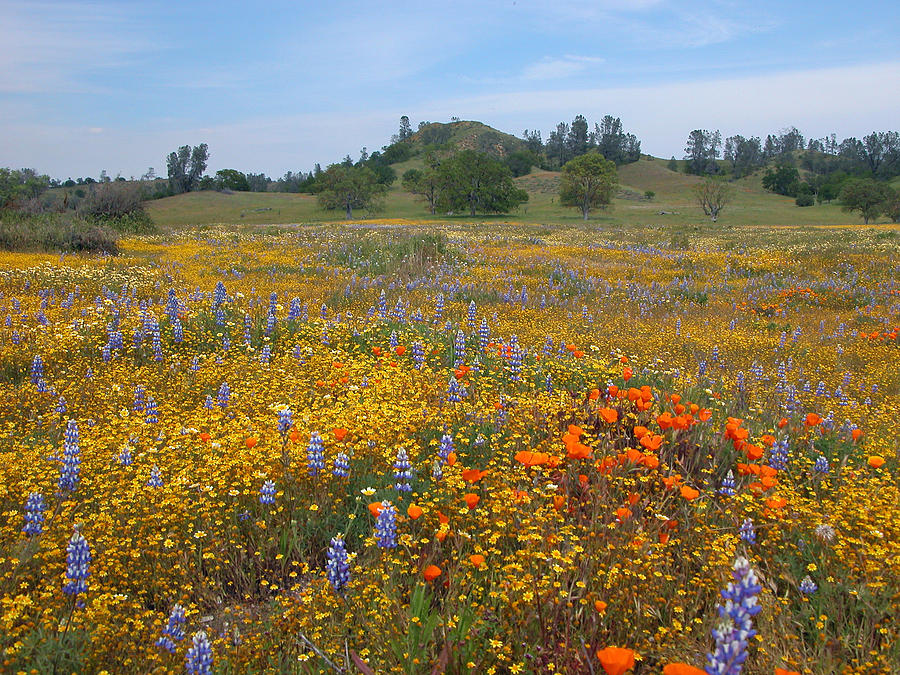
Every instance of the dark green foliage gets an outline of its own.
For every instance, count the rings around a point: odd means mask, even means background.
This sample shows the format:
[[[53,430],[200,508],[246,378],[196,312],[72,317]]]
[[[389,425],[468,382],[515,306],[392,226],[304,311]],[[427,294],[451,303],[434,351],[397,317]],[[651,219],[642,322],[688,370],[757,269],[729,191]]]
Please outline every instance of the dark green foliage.
[[[640,157],[640,142],[634,134],[625,133],[621,120],[610,115],[605,115],[599,124],[595,124],[595,129],[591,138],[591,145],[599,150],[603,157],[613,162],[618,166],[638,161]]]
[[[872,179],[850,179],[844,185],[840,194],[840,199],[843,205],[843,211],[858,211],[867,225],[871,219],[876,219],[889,208],[892,203],[897,197],[897,193],[888,186]]]
[[[215,181],[217,189],[221,190],[244,191],[249,191],[250,187],[246,176],[241,172],[234,169],[223,169],[216,172],[216,176]]]
[[[140,184],[133,182],[112,182],[93,185],[85,198],[79,203],[77,213],[86,220],[123,232],[138,233],[148,233],[154,231],[153,223],[143,208],[144,193]]]
[[[25,169],[15,170],[8,168],[0,168],[0,208],[17,206],[28,200],[35,199],[43,194],[50,186],[51,181],[48,175],[40,175],[33,169]]]
[[[772,192],[785,196],[796,197],[799,192],[800,184],[800,178],[798,170],[794,167],[787,164],[779,164],[773,169],[771,168],[767,169],[762,179],[762,184],[763,188]]]
[[[807,207],[811,206],[815,203],[815,199],[812,193],[803,193],[798,195],[795,201],[796,205],[800,207]]]
[[[673,155],[668,162],[667,167],[670,171],[677,172],[679,169],[678,162]]]
[[[379,198],[384,195],[387,189],[385,185],[378,182],[375,174],[369,167],[348,167],[341,165],[332,165],[316,179],[320,187],[319,196],[319,202],[322,207],[329,210],[340,208],[345,210],[347,220],[353,218],[353,208],[364,208],[372,211],[377,205]]]
[[[584,220],[588,219],[591,208],[604,207],[610,203],[617,183],[617,174],[615,164],[595,150],[570,160],[562,169],[560,184],[560,203],[565,206],[575,206],[581,209]]]
[[[501,162],[484,153],[480,153],[472,150],[465,150],[443,161],[437,169],[440,180],[440,192],[437,204],[443,209],[453,211],[468,210],[473,217],[477,212],[488,213],[503,213],[517,207],[528,200],[528,194],[514,185],[509,168]]]
[[[108,228],[82,218],[74,217],[70,214],[44,214],[37,216],[29,216],[7,210],[0,212],[0,249],[12,251],[52,251],[104,253],[118,254],[116,235]]]
[[[715,160],[719,155],[719,150],[721,143],[721,135],[719,131],[712,132],[695,128],[689,135],[685,149],[685,158],[688,162],[686,170],[689,174],[701,175],[718,173],[719,167]]]
[[[202,175],[205,170],[209,156],[207,144],[203,143],[192,148],[188,145],[182,146],[175,152],[170,153],[167,159],[167,167],[171,190],[174,195],[198,189]]]
[[[530,150],[521,150],[512,153],[506,156],[503,161],[509,168],[513,176],[516,177],[527,175],[531,172],[532,167],[540,164],[540,157]]]

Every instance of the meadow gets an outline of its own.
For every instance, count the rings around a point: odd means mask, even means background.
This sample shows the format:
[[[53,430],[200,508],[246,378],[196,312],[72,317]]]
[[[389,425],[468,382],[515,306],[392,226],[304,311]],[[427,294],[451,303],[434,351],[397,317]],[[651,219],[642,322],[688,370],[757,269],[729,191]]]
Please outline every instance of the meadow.
[[[354,224],[195,227],[119,240],[119,256],[0,253],[0,666],[2,672],[171,673],[657,673],[740,672],[752,674],[900,673],[899,371],[900,235],[895,227],[702,224],[611,222],[601,229],[572,224],[365,221]]]

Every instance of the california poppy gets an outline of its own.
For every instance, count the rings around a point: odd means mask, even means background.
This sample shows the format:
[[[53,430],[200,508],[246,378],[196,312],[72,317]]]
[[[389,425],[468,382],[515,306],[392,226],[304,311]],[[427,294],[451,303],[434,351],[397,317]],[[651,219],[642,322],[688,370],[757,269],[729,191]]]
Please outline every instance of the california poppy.
[[[476,567],[481,567],[485,562],[485,557],[480,554],[473,554],[469,556],[469,561]]]
[[[597,411],[606,423],[611,424],[615,423],[618,419],[618,411],[614,409],[610,408],[601,408]]]
[[[398,345],[395,349],[395,354],[398,356],[402,356],[404,355],[406,351],[406,347],[402,345]]]
[[[376,501],[368,504],[368,509],[373,517],[377,517],[381,512],[383,508],[381,501]]]
[[[603,649],[598,650],[596,654],[602,666],[608,675],[622,675],[634,667],[635,663],[634,652],[630,649],[618,647],[607,647]]]
[[[407,515],[413,520],[419,519],[423,513],[422,508],[414,504],[410,504],[407,510]]]
[[[630,518],[634,514],[631,510],[625,507],[620,507],[616,509],[617,520],[618,519],[620,523],[623,523]]]
[[[631,368],[626,366],[623,370],[623,378],[625,382],[626,382],[632,378],[633,372]]]
[[[200,440],[204,442],[208,442],[211,438],[210,434],[206,432],[201,432],[199,435]]]
[[[348,432],[347,429],[341,428],[336,428],[332,430],[336,439],[340,442],[344,440]]]
[[[461,475],[464,480],[468,482],[473,483],[477,482],[487,474],[487,470],[467,469],[462,471]]]
[[[799,671],[793,671],[775,667],[775,675],[800,675]]]
[[[431,582],[442,574],[442,570],[438,566],[431,564],[426,567],[423,572],[423,575],[426,581]]]
[[[807,426],[816,426],[822,423],[823,419],[822,417],[815,413],[808,413],[803,423]]]
[[[600,600],[596,600],[594,603],[595,610],[601,614],[605,613],[606,609],[607,609],[608,605],[605,601]]]
[[[528,468],[541,465],[547,463],[550,456],[546,453],[535,452],[523,450],[514,455],[514,459]]]
[[[682,663],[672,663],[667,665],[663,669],[663,675],[706,675],[706,671],[690,665]]]
[[[476,494],[472,493],[468,493],[464,495],[464,500],[470,510],[474,509],[480,501],[480,496]]]
[[[712,414],[711,410],[705,408],[699,409],[698,417],[701,421],[706,422],[711,418]]]
[[[245,444],[247,448],[251,448],[251,449],[257,445],[258,441],[258,439],[254,437],[250,437],[245,440]]]
[[[862,430],[857,428],[858,429],[854,429],[851,433],[852,438],[854,442],[858,441],[859,439],[863,434]]]
[[[876,469],[880,468],[884,463],[885,461],[883,457],[875,455],[868,457],[868,465]]]
[[[685,485],[681,487],[681,490],[680,490],[682,497],[689,501],[696,499],[701,494],[697,490]]]

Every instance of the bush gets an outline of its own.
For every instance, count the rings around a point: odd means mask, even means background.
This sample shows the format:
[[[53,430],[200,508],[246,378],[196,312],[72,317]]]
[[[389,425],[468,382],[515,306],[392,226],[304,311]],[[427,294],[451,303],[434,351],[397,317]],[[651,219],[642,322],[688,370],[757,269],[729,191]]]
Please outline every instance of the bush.
[[[798,207],[806,207],[813,206],[815,199],[813,195],[809,193],[804,193],[797,196],[795,202]]]
[[[0,249],[11,251],[65,251],[118,254],[116,233],[93,222],[66,214],[45,214],[33,216],[11,211],[0,211]]]
[[[143,208],[144,195],[141,185],[136,183],[114,183],[96,184],[78,207],[78,214],[96,224],[111,227],[117,231],[140,234],[155,231],[152,221]]]

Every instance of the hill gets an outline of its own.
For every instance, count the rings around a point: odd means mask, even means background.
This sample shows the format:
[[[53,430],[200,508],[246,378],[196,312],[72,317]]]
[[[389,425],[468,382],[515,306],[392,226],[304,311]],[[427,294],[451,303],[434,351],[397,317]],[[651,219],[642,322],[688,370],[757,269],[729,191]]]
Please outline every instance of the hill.
[[[487,153],[497,157],[502,158],[514,152],[527,149],[524,141],[510,134],[503,132],[477,121],[460,121],[448,123],[430,123],[425,125],[404,142],[412,145],[414,155],[429,147],[439,146],[443,149],[458,151],[469,149]]]

